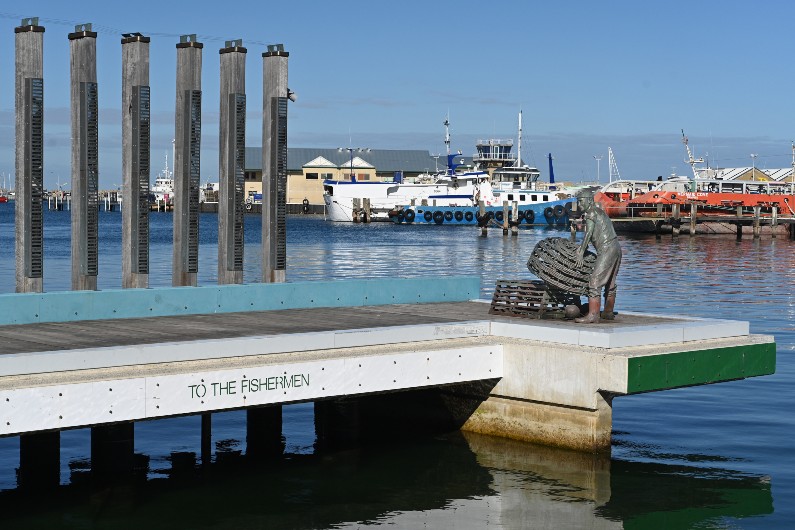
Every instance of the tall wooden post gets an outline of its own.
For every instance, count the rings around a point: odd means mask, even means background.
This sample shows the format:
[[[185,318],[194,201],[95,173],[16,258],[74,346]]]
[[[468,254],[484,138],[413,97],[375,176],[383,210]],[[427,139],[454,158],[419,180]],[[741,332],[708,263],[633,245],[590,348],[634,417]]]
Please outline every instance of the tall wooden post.
[[[148,288],[149,264],[149,202],[150,160],[150,122],[149,49],[150,38],[137,33],[124,35],[121,41],[122,49],[122,190],[123,199],[122,218],[122,288]]]
[[[286,199],[287,177],[287,101],[295,98],[287,87],[289,53],[285,51],[282,44],[268,45],[268,51],[262,54],[263,60],[263,85],[262,178],[263,199],[262,210],[262,281],[266,283],[286,282]]]
[[[42,209],[43,179],[43,27],[38,25],[38,18],[22,19],[22,25],[15,28],[15,80],[16,150],[15,210],[16,292],[43,292],[43,213]]]
[[[175,113],[175,145],[174,178],[175,193],[173,221],[173,240],[172,285],[177,286],[197,286],[198,269],[199,221],[200,165],[201,124],[201,77],[203,44],[196,41],[196,35],[181,35],[177,48],[176,100]]]
[[[15,152],[16,168],[15,191],[16,291],[22,293],[43,292],[43,221],[42,196],[44,187],[43,154],[43,35],[45,28],[38,25],[38,18],[25,18],[15,30]],[[60,481],[60,431],[20,435],[20,463],[18,479],[21,489],[57,487]]]
[[[220,183],[218,219],[218,284],[239,284],[243,282],[244,224],[245,113],[246,109],[245,82],[245,61],[247,50],[242,46],[242,40],[226,41],[225,47],[220,50],[220,67],[219,176]]]
[[[71,216],[71,244],[72,290],[96,290],[98,270],[98,106],[96,66],[96,32],[91,31],[91,23],[75,26],[75,32],[68,34],[70,45],[72,158],[71,163],[71,183],[72,193]]]

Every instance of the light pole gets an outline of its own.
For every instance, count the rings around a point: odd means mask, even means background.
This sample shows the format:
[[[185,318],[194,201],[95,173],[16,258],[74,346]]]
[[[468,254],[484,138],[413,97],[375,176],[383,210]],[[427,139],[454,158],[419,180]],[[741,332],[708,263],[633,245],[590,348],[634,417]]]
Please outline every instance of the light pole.
[[[351,147],[343,148],[341,147],[337,150],[341,152],[346,149],[350,154],[350,181],[355,182],[356,180],[354,172],[354,151],[363,152],[369,152],[372,150],[369,148],[355,148]]]
[[[599,185],[600,181],[600,162],[603,157],[600,154],[599,156],[593,155],[593,157],[597,162],[597,185]]]
[[[755,181],[755,160],[758,155],[759,154],[751,154],[752,162],[752,181]]]

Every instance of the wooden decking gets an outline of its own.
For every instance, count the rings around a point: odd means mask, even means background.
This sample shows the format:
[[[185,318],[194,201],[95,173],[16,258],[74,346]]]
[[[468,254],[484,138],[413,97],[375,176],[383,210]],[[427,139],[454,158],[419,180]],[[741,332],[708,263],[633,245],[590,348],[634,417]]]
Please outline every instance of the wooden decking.
[[[572,326],[571,321],[530,318],[522,319],[489,314],[490,304],[481,302],[456,302],[452,303],[404,304],[340,308],[320,308],[143,318],[0,326],[0,355],[5,354],[123,346],[254,336],[350,330],[397,326],[471,321],[498,320],[515,323],[519,319],[529,324]],[[616,321],[598,324],[600,329],[661,323],[670,320],[658,317],[621,315]]]

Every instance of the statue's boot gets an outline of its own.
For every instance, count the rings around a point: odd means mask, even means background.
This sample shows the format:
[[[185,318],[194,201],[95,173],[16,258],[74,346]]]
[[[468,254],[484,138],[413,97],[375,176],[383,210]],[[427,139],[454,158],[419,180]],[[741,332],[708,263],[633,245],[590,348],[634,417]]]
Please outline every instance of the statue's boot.
[[[606,320],[614,320],[615,318],[614,305],[615,307],[615,295],[616,294],[605,296],[605,301],[604,308],[600,316]]]
[[[576,323],[598,323],[600,319],[600,313],[599,315],[601,301],[599,297],[589,298],[588,308],[588,314],[583,317],[577,318],[575,320]]]

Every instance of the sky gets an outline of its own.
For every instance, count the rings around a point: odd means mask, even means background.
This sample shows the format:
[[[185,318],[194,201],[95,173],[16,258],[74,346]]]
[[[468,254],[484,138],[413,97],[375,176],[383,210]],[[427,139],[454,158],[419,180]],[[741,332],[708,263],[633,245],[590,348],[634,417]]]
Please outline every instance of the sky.
[[[609,177],[608,148],[612,149],[620,177],[653,179],[659,175],[690,174],[680,131],[686,132],[695,156],[707,159],[712,167],[790,168],[795,125],[788,101],[795,87],[791,55],[795,38],[795,4],[783,0],[752,3],[736,1],[507,1],[496,3],[461,0],[234,2],[94,1],[33,0],[0,5],[0,71],[7,82],[0,86],[0,185],[14,173],[14,29],[25,17],[37,17],[44,28],[45,144],[45,186],[51,189],[70,181],[69,34],[76,24],[91,23],[97,34],[97,66],[100,113],[100,189],[121,185],[121,33],[138,32],[150,37],[150,82],[152,97],[152,180],[170,155],[174,128],[176,45],[181,34],[196,34],[203,45],[202,182],[218,180],[219,51],[227,40],[241,39],[246,48],[247,146],[261,146],[262,56],[268,44],[282,43],[289,54],[288,85],[298,96],[288,109],[288,147],[416,149],[444,153],[444,119],[449,116],[452,149],[472,156],[478,139],[516,139],[519,110],[523,116],[522,154],[525,162],[542,169],[542,179],[548,178],[547,153],[553,156],[556,180],[607,182]]]

